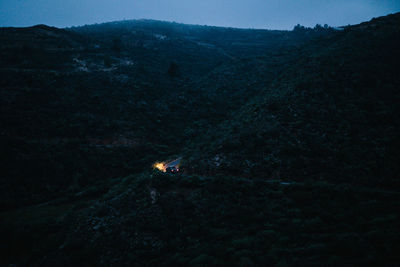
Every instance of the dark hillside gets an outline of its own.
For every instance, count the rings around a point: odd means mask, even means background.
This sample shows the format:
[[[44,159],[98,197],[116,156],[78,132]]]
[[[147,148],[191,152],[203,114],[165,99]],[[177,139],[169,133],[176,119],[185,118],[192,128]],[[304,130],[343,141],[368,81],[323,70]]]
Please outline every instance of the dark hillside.
[[[269,60],[283,47],[296,46],[321,34],[311,29],[302,35],[297,33],[259,30],[242,30],[212,27],[195,26],[153,21],[127,21],[65,29],[59,29],[41,25],[28,28],[2,28],[0,34],[1,109],[2,139],[5,163],[2,207],[45,201],[68,192],[72,193],[94,181],[145,170],[157,159],[167,157],[182,150],[184,144],[205,129],[217,124],[226,118],[227,111],[240,108],[249,96],[263,88],[276,74],[279,59]],[[268,64],[262,59],[257,62],[241,59],[240,53],[263,54]],[[269,68],[269,74],[259,78],[258,62]],[[333,34],[332,30],[325,29],[323,35]],[[257,42],[258,50],[250,47]],[[225,86],[230,81],[234,81],[230,87]]]
[[[148,20],[124,21],[61,29],[40,25],[27,28],[0,28],[0,163],[0,265],[55,266],[87,265],[144,266],[397,266],[400,261],[399,208],[399,105],[400,13],[335,30],[327,27],[306,28],[299,25],[291,31],[238,29],[181,24]],[[155,162],[173,160],[183,164],[178,173],[165,173],[151,168]]]
[[[240,109],[232,111],[231,116],[216,129],[210,129],[205,136],[200,136],[199,153],[188,152],[193,158],[190,165],[198,164],[200,170],[223,171],[231,174],[261,177],[278,175],[283,178],[291,180],[320,179],[335,182],[367,182],[375,184],[398,185],[398,180],[399,118],[399,77],[400,47],[399,14],[382,19],[376,19],[371,22],[348,28],[344,31],[329,37],[307,44],[300,48],[286,51],[296,59],[291,62],[279,61],[284,64],[274,80]],[[215,157],[221,160],[215,162]]]

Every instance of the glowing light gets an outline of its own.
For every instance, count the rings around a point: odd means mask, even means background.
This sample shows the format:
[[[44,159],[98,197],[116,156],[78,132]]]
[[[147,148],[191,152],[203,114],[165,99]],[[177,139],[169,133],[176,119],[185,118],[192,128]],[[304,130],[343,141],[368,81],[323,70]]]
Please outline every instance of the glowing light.
[[[163,162],[156,162],[153,166],[153,168],[157,169],[163,172],[166,172],[166,167]]]
[[[167,172],[167,168],[169,167],[173,167],[176,168],[176,171],[179,172],[179,169],[181,158],[176,158],[178,159],[170,160],[171,161],[156,162],[153,164],[153,168],[163,172]]]

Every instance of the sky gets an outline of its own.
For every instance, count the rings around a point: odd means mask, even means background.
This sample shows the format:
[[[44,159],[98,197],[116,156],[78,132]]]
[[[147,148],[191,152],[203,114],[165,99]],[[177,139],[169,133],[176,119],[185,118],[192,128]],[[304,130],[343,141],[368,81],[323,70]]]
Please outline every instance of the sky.
[[[278,29],[292,29],[294,25],[299,24],[310,27],[318,23],[333,26],[339,26],[358,23],[369,20],[374,17],[382,16],[400,11],[400,0],[195,0],[51,0],[0,0],[0,26],[12,26],[21,27],[42,24],[59,27],[66,27],[128,19],[153,19],[193,24],[247,28]]]

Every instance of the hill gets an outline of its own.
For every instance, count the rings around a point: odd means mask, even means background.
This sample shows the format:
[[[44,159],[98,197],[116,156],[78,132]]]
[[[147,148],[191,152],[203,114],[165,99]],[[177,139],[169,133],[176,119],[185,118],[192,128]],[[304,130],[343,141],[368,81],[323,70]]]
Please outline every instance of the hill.
[[[306,179],[378,184],[382,183],[388,186],[399,185],[397,177],[398,169],[397,165],[399,145],[397,134],[399,132],[398,105],[400,99],[398,74],[399,50],[399,15],[395,15],[382,19],[375,19],[370,22],[348,28],[342,32],[318,40],[298,48],[291,48],[283,52],[292,55],[289,61],[273,58],[282,64],[278,72],[271,74],[276,78],[268,79],[271,83],[253,84],[247,89],[257,93],[240,108],[232,111],[230,116],[215,129],[207,129],[207,134],[202,135],[197,143],[199,153],[195,154],[190,148],[187,154],[193,158],[190,166],[197,164],[199,169],[219,172],[223,170],[229,174],[261,177],[277,175],[290,180],[302,180]],[[266,66],[267,59],[250,61],[258,70],[246,68],[253,77],[248,80],[260,82],[260,77],[270,75]]]
[[[146,20],[115,22],[63,29],[39,25],[27,28],[0,28],[0,86],[2,167],[0,179],[0,264],[44,266],[83,264],[90,265],[261,265],[294,266],[317,265],[394,265],[399,261],[398,206],[400,200],[398,176],[399,142],[399,80],[400,14],[394,14],[337,30],[327,27],[304,28],[298,25],[291,32],[213,27]],[[174,158],[181,155],[183,173],[174,175],[152,170],[153,163]]]
[[[66,29],[58,29],[42,25],[26,28],[2,28],[0,36],[2,41],[0,67],[1,76],[2,138],[5,165],[2,207],[14,207],[22,203],[39,203],[65,194],[67,187],[73,192],[96,181],[140,172],[149,168],[154,161],[181,152],[186,141],[191,140],[198,127],[211,127],[224,119],[228,108],[237,108],[238,100],[253,93],[242,88],[228,101],[224,101],[229,93],[214,93],[215,89],[205,90],[198,89],[213,81],[213,77],[230,73],[231,77],[223,77],[218,86],[234,78],[240,87],[246,80],[236,78],[239,70],[249,73],[242,64],[240,54],[251,50],[253,54],[273,54],[282,47],[295,46],[322,34],[330,34],[330,29],[317,33],[310,29],[304,36],[291,32],[228,29],[213,27],[195,26],[153,21],[126,21]],[[256,39],[260,39],[259,50],[251,48]],[[104,147],[113,143],[110,150]],[[231,68],[237,65],[243,70]]]

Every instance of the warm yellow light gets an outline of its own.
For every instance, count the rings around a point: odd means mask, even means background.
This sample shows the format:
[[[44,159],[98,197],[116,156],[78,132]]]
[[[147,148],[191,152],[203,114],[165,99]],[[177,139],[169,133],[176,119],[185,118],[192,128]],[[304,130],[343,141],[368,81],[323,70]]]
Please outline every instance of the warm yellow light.
[[[177,158],[177,159],[166,161],[160,162],[156,162],[153,164],[153,168],[163,172],[167,172],[167,168],[169,167],[173,168],[171,167],[179,168],[180,164],[181,158]]]
[[[160,162],[158,162],[154,164],[153,167],[163,172],[167,171],[166,170],[166,168],[164,164],[165,163]]]

